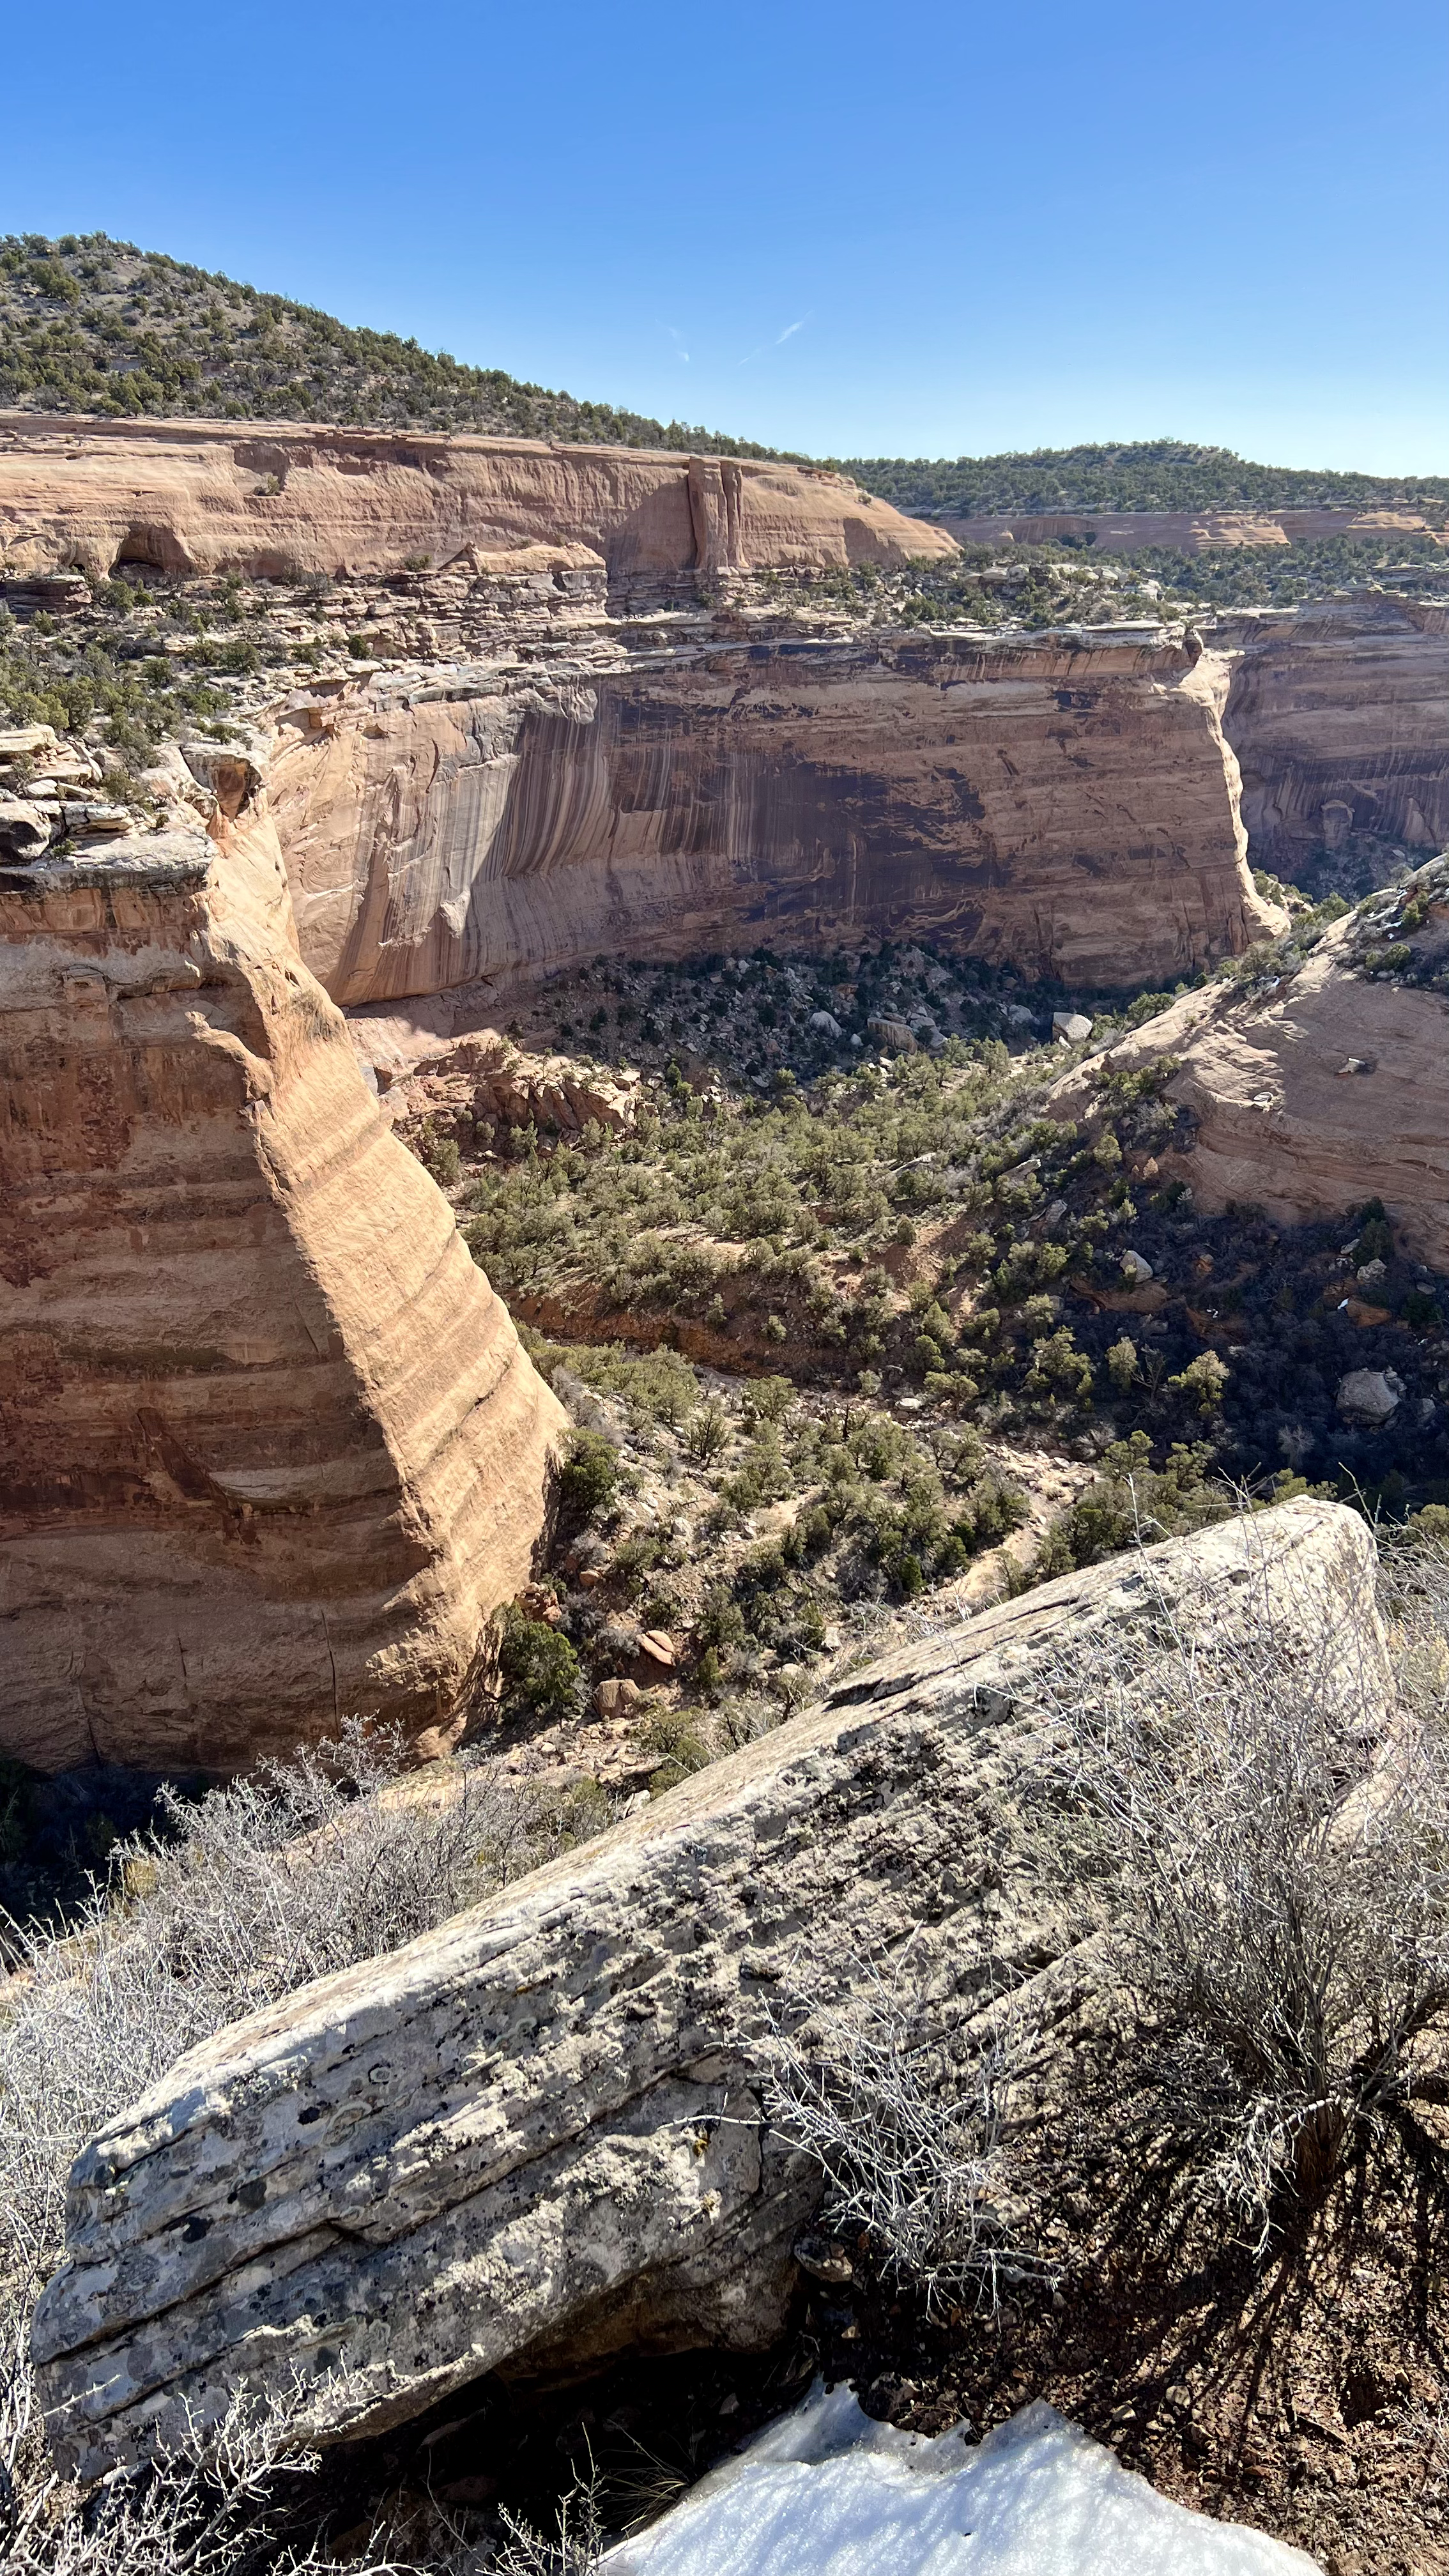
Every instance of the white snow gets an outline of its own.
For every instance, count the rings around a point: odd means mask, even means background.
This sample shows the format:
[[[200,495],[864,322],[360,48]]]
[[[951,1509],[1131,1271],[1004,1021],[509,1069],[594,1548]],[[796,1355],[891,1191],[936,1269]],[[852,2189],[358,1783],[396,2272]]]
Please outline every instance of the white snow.
[[[713,2473],[647,2532],[606,2553],[607,2576],[1321,2576],[1313,2560],[1258,2532],[1202,2517],[1162,2497],[1103,2447],[1044,2403],[1033,2402],[974,2447],[958,2431],[927,2440],[869,2420],[846,2387],[827,2393],[818,2385],[802,2406]]]

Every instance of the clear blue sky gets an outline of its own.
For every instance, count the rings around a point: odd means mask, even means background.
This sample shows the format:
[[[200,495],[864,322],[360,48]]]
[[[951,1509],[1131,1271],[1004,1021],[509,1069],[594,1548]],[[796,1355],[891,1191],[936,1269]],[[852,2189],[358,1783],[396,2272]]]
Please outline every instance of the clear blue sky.
[[[1286,464],[1449,471],[1446,199],[1449,20],[1440,0],[1221,0],[1211,9],[1159,0],[898,0],[894,9],[790,0],[693,7],[654,0],[437,0],[428,8],[333,0],[241,0],[227,9],[157,0],[74,0],[62,11],[12,8],[4,44],[0,230],[110,232],[542,383],[818,453],[940,455],[1172,434]]]

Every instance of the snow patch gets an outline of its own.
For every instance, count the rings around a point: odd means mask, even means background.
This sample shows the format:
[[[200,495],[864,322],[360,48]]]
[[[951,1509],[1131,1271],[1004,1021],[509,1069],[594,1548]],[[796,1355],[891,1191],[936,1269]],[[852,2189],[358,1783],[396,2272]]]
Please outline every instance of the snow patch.
[[[1035,2401],[972,2447],[959,2431],[928,2440],[867,2419],[848,2387],[826,2393],[819,2383],[802,2406],[716,2470],[646,2533],[611,2550],[602,2562],[609,2576],[1320,2576],[1315,2561],[1256,2531],[1207,2519],[1168,2500],[1050,2406]]]

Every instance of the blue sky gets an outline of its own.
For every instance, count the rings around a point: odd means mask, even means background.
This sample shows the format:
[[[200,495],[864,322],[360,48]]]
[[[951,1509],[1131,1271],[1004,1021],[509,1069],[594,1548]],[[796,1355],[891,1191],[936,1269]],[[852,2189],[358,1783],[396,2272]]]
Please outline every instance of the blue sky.
[[[1222,0],[1211,10],[1163,1],[899,0],[895,9],[791,0],[700,8],[649,0],[435,0],[430,8],[242,0],[223,10],[158,0],[73,0],[63,13],[12,9],[5,41],[0,230],[104,230],[537,381],[820,454],[952,454],[1176,434],[1281,463],[1449,472],[1446,198],[1449,19],[1438,0],[1349,7],[1336,0]]]

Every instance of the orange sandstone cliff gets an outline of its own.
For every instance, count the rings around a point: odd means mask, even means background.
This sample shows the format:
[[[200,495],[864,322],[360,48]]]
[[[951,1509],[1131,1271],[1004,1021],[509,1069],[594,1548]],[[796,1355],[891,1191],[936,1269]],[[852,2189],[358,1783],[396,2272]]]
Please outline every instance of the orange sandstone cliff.
[[[446,564],[470,548],[502,554],[543,543],[591,550],[616,578],[781,568],[813,571],[954,555],[956,543],[945,531],[908,519],[840,474],[791,464],[497,438],[309,426],[45,418],[0,414],[0,553],[18,574],[74,565],[95,575],[140,562],[171,573],[328,574],[396,570],[410,563]]]
[[[398,1721],[416,1735],[449,1724],[464,1694],[488,1612],[526,1579],[543,1520],[551,1449],[564,1424],[428,1177],[380,1123],[338,1013],[297,956],[284,873],[262,808],[219,850],[194,824],[0,872],[0,1327],[6,1359],[0,1422],[0,1749],[51,1770],[94,1758],[220,1772],[333,1730],[354,1711]]]
[[[1243,811],[1256,863],[1290,877],[1315,850],[1335,851],[1359,834],[1428,854],[1449,843],[1449,608],[1442,602],[1372,593],[1288,611],[1248,613],[1219,619],[1213,634],[1233,656],[1234,674],[1224,721],[1242,767]]]
[[[869,935],[924,936],[1091,985],[1175,980],[1284,924],[1253,890],[1238,811],[1237,764],[1221,729],[1229,663],[1144,629],[1025,637],[899,634],[839,641],[712,646],[602,673],[379,679],[340,696],[303,696],[283,711],[265,763],[305,958],[346,1006],[571,963],[611,948],[669,958],[763,940],[803,946]]]

